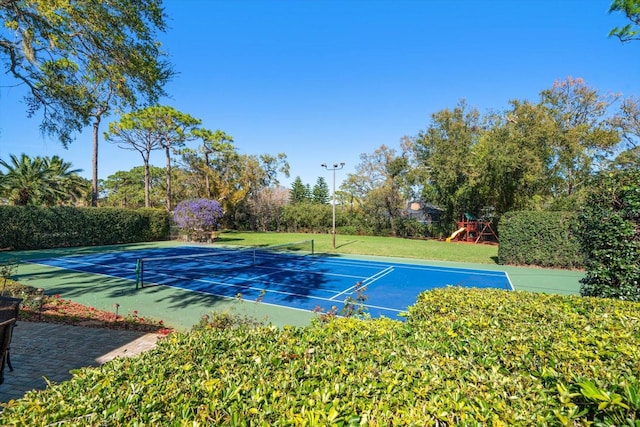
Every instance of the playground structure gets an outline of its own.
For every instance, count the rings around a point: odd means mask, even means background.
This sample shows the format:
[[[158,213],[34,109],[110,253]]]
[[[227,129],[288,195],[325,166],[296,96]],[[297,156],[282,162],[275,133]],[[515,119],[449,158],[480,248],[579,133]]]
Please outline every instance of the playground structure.
[[[497,242],[498,240],[497,235],[492,227],[492,222],[489,220],[478,219],[473,215],[465,213],[457,224],[457,230],[448,237],[446,238],[446,242],[450,242],[454,240],[462,242],[479,243],[479,242],[488,241]]]

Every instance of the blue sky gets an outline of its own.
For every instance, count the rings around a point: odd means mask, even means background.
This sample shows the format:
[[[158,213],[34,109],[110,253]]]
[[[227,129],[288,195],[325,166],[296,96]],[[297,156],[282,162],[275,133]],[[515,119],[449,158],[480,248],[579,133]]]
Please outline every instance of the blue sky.
[[[621,14],[607,14],[612,0],[466,0],[324,1],[164,0],[171,29],[160,37],[178,74],[166,89],[171,96],[161,102],[203,120],[203,127],[222,130],[234,137],[237,148],[244,154],[286,153],[291,167],[291,178],[280,177],[282,185],[289,186],[296,176],[312,186],[320,175],[331,185],[332,174],[319,166],[323,163],[345,162],[345,168],[337,174],[337,185],[359,162],[360,153],[371,153],[383,144],[396,148],[402,136],[414,136],[429,126],[431,113],[454,106],[462,99],[483,113],[506,109],[509,99],[537,100],[539,92],[568,76],[585,78],[586,84],[604,93],[618,92],[625,96],[640,96],[640,42],[622,43],[606,36],[612,27],[627,23]],[[0,77],[0,158],[7,159],[10,153],[49,156],[57,154],[84,171],[82,176],[91,177],[91,128],[87,128],[66,150],[38,132],[39,119],[27,119],[21,89],[3,73]],[[101,140],[98,172],[101,178],[142,164],[138,153],[124,150]],[[157,153],[151,163],[163,167],[162,153]],[[101,133],[105,130],[112,115],[101,124]]]

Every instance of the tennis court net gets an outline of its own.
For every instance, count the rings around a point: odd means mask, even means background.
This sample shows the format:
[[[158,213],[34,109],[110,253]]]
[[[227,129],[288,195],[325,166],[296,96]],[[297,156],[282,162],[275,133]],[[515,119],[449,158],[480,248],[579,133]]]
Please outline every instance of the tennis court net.
[[[215,270],[217,265],[231,265],[235,267],[248,267],[272,263],[280,259],[293,256],[314,255],[314,240],[303,240],[303,241],[274,245],[235,249],[229,248],[206,249],[206,252],[198,252],[190,254],[160,257],[138,258],[136,264],[136,288],[143,287],[149,282],[145,278],[145,274],[156,272],[160,274],[169,275],[173,272],[182,272],[192,269],[202,269],[204,263],[206,269]]]

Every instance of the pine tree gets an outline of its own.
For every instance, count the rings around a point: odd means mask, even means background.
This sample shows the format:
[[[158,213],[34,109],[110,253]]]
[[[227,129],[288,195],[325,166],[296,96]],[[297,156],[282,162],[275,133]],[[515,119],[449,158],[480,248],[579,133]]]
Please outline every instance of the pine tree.
[[[313,203],[322,204],[329,204],[329,188],[324,178],[319,176],[312,191],[312,197]]]
[[[292,184],[290,193],[289,200],[291,204],[301,203],[307,201],[308,201],[308,190],[302,182],[301,178],[298,175],[294,180]]]

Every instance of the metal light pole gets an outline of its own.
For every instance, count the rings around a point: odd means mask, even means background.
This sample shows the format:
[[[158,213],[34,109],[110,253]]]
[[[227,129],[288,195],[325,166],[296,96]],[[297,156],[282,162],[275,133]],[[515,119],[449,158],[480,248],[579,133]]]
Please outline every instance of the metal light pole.
[[[340,170],[344,167],[345,163],[341,162],[342,163],[334,163],[330,168],[325,162],[321,166],[327,170],[333,172],[333,180],[332,203],[332,248],[335,249],[336,247],[336,224],[335,226],[336,219],[335,206],[336,202],[335,197],[335,183],[336,171]]]

